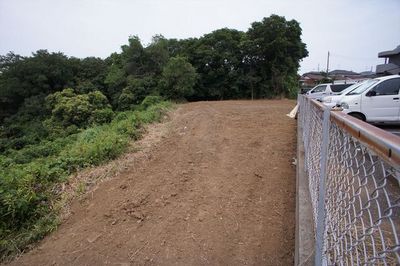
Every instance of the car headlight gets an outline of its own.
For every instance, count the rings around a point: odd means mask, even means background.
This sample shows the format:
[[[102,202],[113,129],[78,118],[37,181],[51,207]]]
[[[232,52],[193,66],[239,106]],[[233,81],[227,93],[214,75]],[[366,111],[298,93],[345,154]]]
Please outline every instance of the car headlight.
[[[340,105],[340,107],[342,107],[344,109],[349,109],[349,107],[348,103],[344,102],[343,101]]]
[[[325,97],[324,99],[323,97],[323,102],[330,103],[332,102],[332,97]]]

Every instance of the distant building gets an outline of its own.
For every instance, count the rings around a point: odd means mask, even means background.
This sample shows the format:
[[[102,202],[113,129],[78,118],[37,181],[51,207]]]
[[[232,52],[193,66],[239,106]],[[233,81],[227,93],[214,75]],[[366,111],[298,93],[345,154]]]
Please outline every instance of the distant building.
[[[336,79],[350,78],[353,77],[357,78],[361,75],[360,74],[352,71],[342,70],[334,70],[329,72],[329,77]]]
[[[303,87],[312,87],[323,82],[326,82],[330,80],[331,83],[340,83],[338,84],[345,83],[343,84],[349,83],[353,83],[361,81],[366,79],[375,77],[375,72],[369,72],[357,73],[352,71],[344,70],[333,70],[328,73],[328,79],[323,73],[319,72],[312,71],[314,72],[308,72],[303,74],[300,79],[300,85]]]
[[[375,73],[373,72],[367,72],[359,73],[351,71],[345,70],[334,70],[329,72],[329,76],[334,82],[335,83],[354,83],[362,81],[366,79],[375,77]]]
[[[385,64],[383,64],[377,65],[376,70],[376,74],[381,75],[400,74],[400,45],[393,50],[380,52],[378,55],[379,58],[385,58]]]
[[[300,79],[300,83],[302,87],[312,87],[320,83],[325,78],[323,74],[321,72],[311,71],[313,72],[308,72],[303,74]]]
[[[372,71],[366,71],[358,73],[360,74],[360,76],[367,78],[372,78],[376,77],[376,73]]]

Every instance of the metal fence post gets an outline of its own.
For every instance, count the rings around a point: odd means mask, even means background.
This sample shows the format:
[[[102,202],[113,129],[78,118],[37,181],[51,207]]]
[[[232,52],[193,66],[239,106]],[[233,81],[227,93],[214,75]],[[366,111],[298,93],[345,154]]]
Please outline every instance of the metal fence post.
[[[400,179],[400,141],[399,137],[356,119],[352,118],[341,112],[333,112],[317,102],[306,97],[299,97],[300,103],[300,124],[303,128],[302,134],[304,146],[305,175],[307,179],[312,207],[313,225],[314,265],[400,265],[400,217],[399,213],[400,191],[399,183]]]
[[[315,259],[315,265],[318,266],[323,265],[324,242],[326,209],[325,208],[325,184],[327,173],[328,152],[329,144],[330,113],[330,109],[325,107],[323,115],[322,138],[321,152],[320,167],[320,172],[319,189],[317,221],[316,236]]]

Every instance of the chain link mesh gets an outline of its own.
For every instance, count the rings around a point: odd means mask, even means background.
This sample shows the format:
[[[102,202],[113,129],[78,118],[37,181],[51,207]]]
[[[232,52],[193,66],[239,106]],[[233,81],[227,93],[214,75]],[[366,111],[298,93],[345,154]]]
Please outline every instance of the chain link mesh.
[[[328,145],[327,168],[325,179],[325,194],[324,203],[325,209],[322,256],[326,265],[400,265],[400,244],[399,240],[400,228],[400,200],[399,165],[390,164],[371,150],[367,145],[347,132],[333,121],[329,125],[329,144],[322,143],[323,127],[323,110],[311,102],[307,97],[299,96],[299,124],[302,128],[305,153],[305,166],[308,179],[314,219],[316,229],[318,213],[319,185],[321,176],[320,169],[322,145]]]

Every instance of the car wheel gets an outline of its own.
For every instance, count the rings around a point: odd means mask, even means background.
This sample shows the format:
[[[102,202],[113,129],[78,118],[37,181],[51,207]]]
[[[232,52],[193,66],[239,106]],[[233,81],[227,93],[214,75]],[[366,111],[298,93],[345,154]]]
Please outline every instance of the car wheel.
[[[366,120],[364,115],[359,113],[353,113],[349,114],[349,115],[358,119],[364,121]]]

